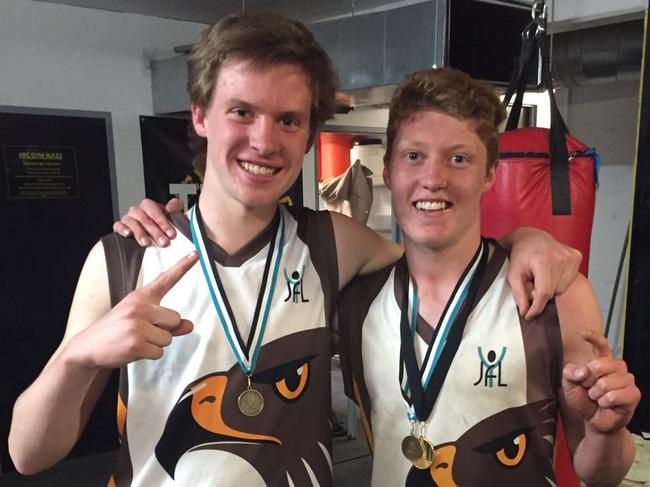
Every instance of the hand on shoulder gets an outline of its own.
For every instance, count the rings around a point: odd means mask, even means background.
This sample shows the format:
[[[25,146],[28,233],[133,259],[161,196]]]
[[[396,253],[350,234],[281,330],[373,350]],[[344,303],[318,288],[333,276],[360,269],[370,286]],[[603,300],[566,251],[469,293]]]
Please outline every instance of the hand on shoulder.
[[[507,247],[511,247],[510,265],[508,275],[508,280],[520,312],[526,319],[530,319],[542,312],[546,304],[555,294],[565,291],[577,276],[582,257],[580,252],[559,242],[547,232],[536,228],[528,227],[520,227],[510,232],[500,240]]]
[[[173,198],[164,206],[150,199],[144,199],[139,205],[130,207],[127,214],[123,215],[120,220],[114,223],[113,228],[114,232],[118,233],[125,237],[134,237],[142,247],[146,247],[155,242],[159,245],[164,247],[170,244],[170,240],[176,237],[176,231],[169,221],[169,213],[183,212],[184,206],[183,201],[178,198]]]

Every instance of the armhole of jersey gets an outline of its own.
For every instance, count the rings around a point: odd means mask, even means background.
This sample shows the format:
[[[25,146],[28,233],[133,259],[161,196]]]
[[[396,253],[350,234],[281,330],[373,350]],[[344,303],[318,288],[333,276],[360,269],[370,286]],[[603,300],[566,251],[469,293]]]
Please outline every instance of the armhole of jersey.
[[[563,347],[561,335],[561,329],[555,301],[556,300],[552,299],[546,305],[544,314],[549,316],[548,323],[545,323],[544,329],[548,350],[550,363],[549,372],[549,382],[554,392],[559,393],[562,383],[563,355]]]
[[[115,306],[120,301],[130,292],[135,289],[143,258],[146,249],[138,245],[135,239],[126,238],[122,237],[115,233],[103,237],[101,240],[104,248],[110,292],[111,306]]]
[[[369,275],[355,277],[340,293],[337,308],[336,330],[339,340],[339,349],[345,394],[351,399],[355,401],[362,410],[363,421],[369,443],[372,444],[371,403],[365,380],[362,351],[362,336],[363,326],[370,308],[375,299],[389,278],[394,266],[394,264]]]
[[[135,240],[122,237],[115,233],[104,236],[101,240],[104,248],[109,286],[111,306],[115,306],[130,292],[135,289],[143,258],[146,249],[139,246]],[[133,470],[129,448],[127,420],[128,413],[129,395],[128,365],[120,367],[117,403],[117,427],[120,440],[120,447],[118,459],[111,479],[117,487],[130,485],[133,477]]]
[[[324,294],[325,306],[325,320],[331,326],[338,293],[338,261],[332,221],[328,211],[316,211],[305,208],[298,209],[289,208],[290,212],[298,221],[297,235],[308,246],[313,264],[319,276]]]

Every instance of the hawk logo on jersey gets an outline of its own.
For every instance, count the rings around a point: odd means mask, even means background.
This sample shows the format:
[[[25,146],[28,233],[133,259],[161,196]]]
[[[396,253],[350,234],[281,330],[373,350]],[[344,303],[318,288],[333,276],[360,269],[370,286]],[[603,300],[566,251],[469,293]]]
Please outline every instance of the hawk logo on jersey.
[[[480,385],[491,388],[495,386],[502,387],[507,387],[507,384],[502,382],[502,364],[507,351],[507,347],[503,346],[497,359],[497,353],[493,350],[489,350],[485,356],[482,347],[479,346],[477,350],[480,363],[480,372],[478,380],[472,385],[476,386]]]
[[[506,409],[483,420],[473,426],[455,441],[435,446],[436,454],[434,462],[429,469],[421,470],[412,466],[406,480],[406,487],[469,487],[479,485],[510,487],[526,485],[528,487],[548,487],[555,486],[552,460],[557,408],[556,400],[542,400],[524,406]]]
[[[302,271],[296,270],[292,272],[290,276],[289,276],[285,267],[284,272],[284,276],[286,281],[288,293],[284,301],[286,302],[292,299],[293,304],[300,302],[305,303],[310,301],[305,296],[303,287],[303,283],[305,272],[305,265],[302,266]]]
[[[325,405],[329,405],[328,374],[322,371],[329,369],[329,355],[324,350],[328,331],[324,327],[282,337],[262,347],[256,373],[251,378],[252,386],[264,396],[264,409],[257,416],[247,417],[238,409],[237,398],[247,386],[247,379],[238,364],[225,371],[218,371],[202,377],[187,386],[169,415],[162,435],[155,449],[156,458],[171,479],[178,478],[181,458],[198,451],[214,450],[216,455],[232,454],[244,459],[262,478],[266,485],[312,485],[312,481],[325,485],[331,484],[330,429]],[[318,432],[315,440],[313,431]]]

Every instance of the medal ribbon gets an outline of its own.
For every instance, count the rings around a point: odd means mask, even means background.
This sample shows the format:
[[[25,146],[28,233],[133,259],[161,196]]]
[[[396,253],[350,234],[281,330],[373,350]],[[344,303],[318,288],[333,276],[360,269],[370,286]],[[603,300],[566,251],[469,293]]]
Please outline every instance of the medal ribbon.
[[[403,289],[400,326],[401,342],[399,379],[403,397],[407,405],[407,413],[410,421],[425,422],[429,417],[451,364],[459,346],[468,317],[472,309],[487,262],[489,253],[487,242],[482,239],[478,248],[459,280],[445,308],[426,353],[421,367],[418,367],[414,344],[416,329],[418,302],[417,293],[411,280],[406,259],[402,285]]]
[[[278,211],[280,216],[276,220],[275,224],[277,228],[270,243],[255,310],[247,342],[243,340],[217,270],[216,258],[207,240],[204,225],[197,202],[192,208],[190,215],[190,225],[193,240],[213,304],[229,344],[240,366],[246,375],[250,376],[254,371],[268,321],[279,269],[283,254],[285,234],[284,216],[281,207]],[[271,285],[267,285],[270,270],[271,274]],[[259,319],[262,312],[261,322]]]

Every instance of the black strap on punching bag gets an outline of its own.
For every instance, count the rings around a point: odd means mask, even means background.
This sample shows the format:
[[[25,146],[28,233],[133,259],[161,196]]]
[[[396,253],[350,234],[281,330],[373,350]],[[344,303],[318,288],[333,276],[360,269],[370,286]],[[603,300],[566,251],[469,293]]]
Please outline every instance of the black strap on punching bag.
[[[546,9],[545,2],[537,0],[533,6],[533,19],[522,32],[522,43],[519,56],[515,62],[515,66],[504,99],[504,106],[508,107],[514,94],[515,99],[507,121],[506,130],[515,130],[518,126],[527,82],[530,80],[539,58],[541,66],[541,82],[540,87],[549,92],[551,121],[549,132],[549,148],[551,179],[552,213],[556,215],[571,215],[569,167],[569,158],[565,137],[569,132],[565,122],[559,110],[553,89],[553,83],[550,71],[550,54],[546,40]]]

